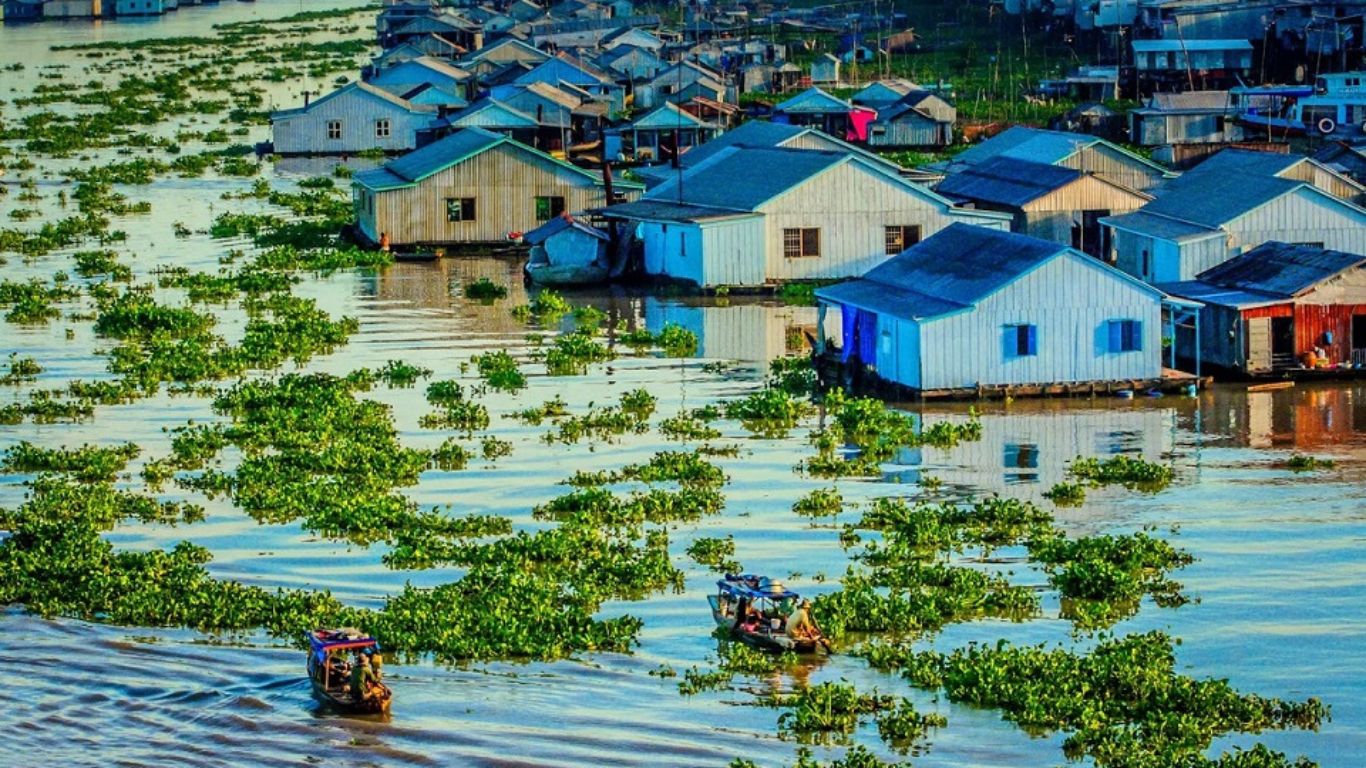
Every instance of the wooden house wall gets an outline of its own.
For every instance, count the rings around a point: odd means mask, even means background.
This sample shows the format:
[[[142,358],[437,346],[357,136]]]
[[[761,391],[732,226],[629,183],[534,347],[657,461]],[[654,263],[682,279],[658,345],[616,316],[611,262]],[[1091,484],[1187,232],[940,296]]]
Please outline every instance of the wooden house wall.
[[[1149,191],[1165,179],[1163,172],[1142,163],[1135,159],[1104,145],[1095,145],[1085,148],[1060,162],[1059,165],[1095,174],[1111,182],[1140,191]]]
[[[575,172],[506,145],[501,145],[440,172],[413,186],[375,193],[374,213],[370,214],[363,200],[360,204],[362,229],[373,239],[386,231],[394,245],[421,243],[480,243],[504,241],[509,231],[529,231],[543,222],[536,218],[536,196],[563,196],[569,213],[606,205],[603,187]],[[473,222],[448,222],[446,198],[475,198],[476,216]],[[637,196],[636,190],[623,190],[629,201]]]
[[[1316,243],[1325,248],[1366,255],[1366,213],[1304,188],[1259,207],[1225,226],[1232,235],[1227,258],[1271,240],[1291,243]],[[1217,264],[1210,263],[1179,279],[1189,279],[1199,272]],[[1183,263],[1183,273],[1188,271]]]
[[[1068,246],[1072,246],[1072,229],[1074,221],[1080,222],[1084,211],[1104,211],[1104,215],[1127,213],[1142,207],[1150,200],[1127,189],[1122,189],[1089,176],[1084,176],[1069,184],[1023,206],[1023,228],[1016,230],[1035,237]]]
[[[914,112],[908,112],[890,121],[876,121],[869,128],[868,145],[878,147],[934,147],[945,146],[952,142],[952,123],[936,121]]]
[[[1157,378],[1161,371],[1161,322],[1159,297],[1087,257],[1069,254],[1050,261],[1006,286],[968,311],[922,323],[920,337],[921,380],[923,389],[964,388],[985,385],[1011,385]],[[1109,351],[1108,321],[1128,319],[1142,321],[1142,349],[1120,353]],[[1015,324],[1037,325],[1037,355],[1021,357],[1008,354]]]
[[[95,0],[48,0],[43,7],[43,17],[48,18],[90,18],[100,15],[96,6],[100,4]],[[163,12],[163,0],[152,0],[156,10],[150,10],[146,12],[158,14]]]
[[[417,131],[428,126],[436,117],[436,112],[414,113],[357,89],[311,105],[303,113],[273,119],[272,138],[275,152],[285,154],[330,154],[355,153],[370,149],[398,152],[415,148]],[[328,139],[327,122],[339,119],[342,123],[342,137],[338,140]],[[390,119],[390,135],[386,138],[376,138],[375,123],[381,119]]]
[[[1340,199],[1355,202],[1363,192],[1360,186],[1319,166],[1309,162],[1301,162],[1294,166],[1281,176],[1282,178],[1293,179],[1304,181]]]
[[[765,275],[769,281],[782,281],[850,277],[860,275],[888,258],[885,248],[885,226],[920,225],[922,239],[927,238],[955,221],[965,220],[969,223],[988,222],[993,228],[1008,230],[1009,222],[960,215],[944,204],[916,193],[900,183],[857,163],[846,162],[815,176],[760,207],[765,214],[766,267]],[[783,249],[783,229],[810,227],[821,228],[821,256],[785,259]]]
[[[1244,129],[1221,111],[1198,114],[1181,113],[1175,114],[1149,113],[1135,113],[1133,117],[1136,129],[1133,141],[1144,146],[1155,146],[1167,144],[1188,144],[1219,143],[1241,141],[1244,137]]]

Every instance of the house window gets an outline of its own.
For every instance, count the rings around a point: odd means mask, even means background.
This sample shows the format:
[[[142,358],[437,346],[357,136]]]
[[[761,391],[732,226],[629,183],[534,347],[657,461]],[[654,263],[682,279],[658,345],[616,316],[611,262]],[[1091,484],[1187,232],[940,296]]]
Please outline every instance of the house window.
[[[448,222],[465,222],[474,221],[476,217],[475,198],[446,198],[446,205]]]
[[[388,119],[379,119],[375,121],[375,138],[389,138],[391,135],[391,121]]]
[[[907,226],[885,226],[885,251],[887,255],[895,255],[916,244],[921,240],[921,225],[911,225]]]
[[[820,228],[788,228],[783,230],[784,258],[820,257]]]
[[[1037,326],[1030,324],[1017,324],[1005,326],[1004,350],[1008,358],[1030,357],[1037,355]]]
[[[561,215],[565,209],[565,201],[563,196],[537,196],[535,199],[535,210],[537,221],[547,221]]]
[[[330,140],[340,140],[342,137],[342,121],[338,120],[329,120],[326,124],[327,138]]]
[[[1108,322],[1109,348],[1111,352],[1116,353],[1138,351],[1142,350],[1142,322],[1137,320],[1112,320]]]

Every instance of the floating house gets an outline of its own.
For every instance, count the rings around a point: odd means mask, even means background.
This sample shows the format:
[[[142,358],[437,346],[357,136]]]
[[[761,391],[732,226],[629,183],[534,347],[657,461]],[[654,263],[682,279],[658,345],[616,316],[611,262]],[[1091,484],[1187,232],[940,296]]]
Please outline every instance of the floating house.
[[[162,0],[117,0],[114,4],[114,13],[119,16],[160,15],[167,11]]]
[[[621,112],[624,104],[624,90],[615,81],[613,77],[565,53],[561,53],[539,64],[512,81],[514,85],[542,84],[558,87],[568,84],[590,94],[595,99],[605,102],[611,112]]]
[[[1153,146],[1236,142],[1244,139],[1244,127],[1235,121],[1238,111],[1227,91],[1189,91],[1177,93],[1154,93],[1144,106],[1130,111],[1130,136],[1133,143],[1142,146]]]
[[[467,128],[372,170],[358,172],[353,179],[354,201],[360,234],[377,243],[385,234],[394,246],[505,242],[510,234],[526,232],[564,213],[605,206],[609,200],[602,177],[497,133],[478,128]],[[614,188],[623,198],[632,199],[642,190],[639,184],[616,180]]]
[[[1197,39],[1174,38],[1151,40],[1133,40],[1132,45],[1135,69],[1145,94],[1166,86],[1196,89],[1231,87],[1250,77],[1253,72],[1253,48],[1248,39]]]
[[[1181,184],[1211,177],[1227,180],[1255,177],[1304,181],[1331,195],[1350,202],[1359,202],[1366,197],[1366,188],[1361,183],[1317,160],[1303,155],[1227,148],[1209,157],[1168,184],[1168,188],[1178,188]]]
[[[1299,368],[1343,367],[1366,368],[1366,256],[1271,241],[1198,275],[1194,280],[1159,285],[1167,293],[1201,302],[1201,336],[1199,346],[1202,361],[1222,368],[1252,374]],[[1189,336],[1193,331],[1184,328],[1178,332]]]
[[[881,148],[937,148],[947,146],[953,142],[954,127],[957,116],[956,109],[938,96],[923,90],[913,90],[895,102],[878,109],[876,118],[868,128],[867,141],[870,146]]]
[[[698,97],[727,102],[727,89],[723,75],[701,64],[690,61],[680,61],[660,71],[650,80],[639,85],[634,91],[634,106],[639,109],[649,109],[665,102],[684,103]]]
[[[1109,255],[1109,230],[1100,223],[1105,216],[1137,210],[1153,200],[1152,196],[1114,183],[1099,176],[1063,166],[1048,165],[1001,156],[965,169],[944,179],[935,189],[950,200],[970,203],[977,208],[1005,212],[1012,216],[1012,231],[1073,248],[1097,257]]]
[[[1366,182],[1366,146],[1353,145],[1343,141],[1334,141],[1327,144],[1314,154],[1314,159],[1324,166],[1339,173],[1347,176],[1358,182]]]
[[[841,62],[837,57],[829,53],[823,53],[815,59],[811,66],[811,82],[816,84],[829,85],[837,85],[840,81],[840,72]]]
[[[842,336],[841,358],[858,369],[869,368],[879,377],[924,394],[994,387],[1038,386],[1098,382],[1154,382],[1162,377],[1162,292],[1074,249],[1023,235],[955,224],[867,272],[861,278],[816,290],[818,302],[841,313]]]
[[[908,80],[894,78],[875,81],[870,83],[850,97],[850,102],[856,105],[870,108],[876,110],[880,110],[897,102],[913,91],[921,90],[916,84]]]
[[[640,160],[652,160],[671,157],[688,148],[704,143],[713,138],[720,132],[718,126],[700,119],[670,102],[665,102],[661,106],[633,121],[621,129],[621,134],[631,157]]]
[[[1102,223],[1112,228],[1113,262],[1122,270],[1149,282],[1162,283],[1195,279],[1199,274],[1270,240],[1366,254],[1366,210],[1299,180],[1249,176],[1232,183],[1221,175],[1208,173],[1172,186],[1138,211],[1102,219]]]
[[[860,107],[831,95],[818,87],[812,87],[774,106],[773,121],[818,128],[828,134],[852,141],[864,141],[868,140],[869,126],[877,116],[877,112],[871,109]]]
[[[1038,163],[1065,167],[1096,175],[1112,183],[1139,191],[1147,192],[1178,175],[1160,165],[1104,139],[1094,136],[1020,126],[1013,126],[1005,131],[964,151],[949,161],[928,166],[950,175],[964,168],[1001,156]]]
[[[487,45],[459,62],[460,68],[482,78],[513,63],[535,66],[549,59],[550,55],[515,37],[505,37]]]
[[[601,210],[602,215],[635,223],[643,248],[644,270],[649,274],[692,282],[702,287],[770,285],[786,281],[853,277],[956,221],[1008,230],[1010,217],[994,212],[957,209],[947,200],[859,153],[800,149],[758,149],[730,146],[683,170],[679,175],[653,187],[640,201]]]
[[[301,108],[277,111],[271,117],[273,152],[284,155],[314,154],[327,155],[351,154],[377,149],[389,152],[399,152],[417,148],[420,134],[432,129],[439,112],[439,106],[410,102],[384,89],[365,82],[353,82]]]

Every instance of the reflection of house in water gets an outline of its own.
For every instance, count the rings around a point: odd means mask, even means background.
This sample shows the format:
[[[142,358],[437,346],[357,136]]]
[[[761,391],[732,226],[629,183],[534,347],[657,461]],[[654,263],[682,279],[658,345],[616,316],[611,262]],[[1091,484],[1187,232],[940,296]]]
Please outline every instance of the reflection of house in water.
[[[649,297],[645,299],[645,320],[650,329],[657,330],[667,323],[674,323],[694,332],[699,337],[699,357],[714,359],[729,359],[749,361],[767,361],[783,356],[809,354],[810,350],[806,335],[816,333],[816,308],[733,298],[720,300],[688,299],[661,299]],[[839,330],[827,327],[827,333],[839,334]]]
[[[1218,388],[1212,390],[1213,408],[1204,409],[1204,428],[1208,434],[1231,436],[1237,444],[1257,448],[1291,448],[1308,450],[1347,446],[1356,447],[1366,446],[1366,386],[1357,385],[1302,386],[1263,392],[1246,392],[1241,388]]]
[[[1066,478],[1067,463],[1079,456],[1102,458],[1122,453],[1157,461],[1173,449],[1177,409],[1138,402],[1098,409],[1080,408],[1068,402],[1042,402],[1013,404],[1008,413],[982,414],[982,438],[947,450],[929,448],[903,451],[896,461],[906,466],[894,469],[892,476],[904,482],[917,482],[923,473],[943,481],[947,487],[969,489],[977,495],[995,493],[1016,497],[1035,498]],[[926,411],[921,413],[929,424],[942,420],[959,421],[962,413]]]

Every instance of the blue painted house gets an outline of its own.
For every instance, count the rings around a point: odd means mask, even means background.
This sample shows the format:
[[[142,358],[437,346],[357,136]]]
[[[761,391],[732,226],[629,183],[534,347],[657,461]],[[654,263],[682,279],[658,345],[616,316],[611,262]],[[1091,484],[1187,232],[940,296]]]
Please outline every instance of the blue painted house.
[[[447,92],[459,95],[465,98],[469,98],[468,83],[473,79],[471,74],[447,62],[428,56],[422,56],[385,67],[374,72],[368,81],[373,85],[379,86],[396,93],[410,91],[424,84],[431,84]]]
[[[1074,249],[1023,235],[956,223],[865,273],[861,278],[816,290],[820,305],[841,312],[841,358],[871,367],[879,377],[918,391],[1083,382],[1150,381],[1161,377],[1161,318],[1165,293]]]

